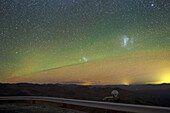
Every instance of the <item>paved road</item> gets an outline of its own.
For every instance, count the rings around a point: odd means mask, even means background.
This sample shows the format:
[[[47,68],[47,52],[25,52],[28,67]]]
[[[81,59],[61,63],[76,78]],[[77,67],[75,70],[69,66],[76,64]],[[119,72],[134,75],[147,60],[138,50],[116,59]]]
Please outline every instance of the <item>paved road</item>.
[[[0,107],[0,113],[84,113],[86,112],[79,111],[68,109],[61,108],[56,106],[52,106],[38,105],[34,105],[25,103],[22,103],[18,104],[1,104]]]

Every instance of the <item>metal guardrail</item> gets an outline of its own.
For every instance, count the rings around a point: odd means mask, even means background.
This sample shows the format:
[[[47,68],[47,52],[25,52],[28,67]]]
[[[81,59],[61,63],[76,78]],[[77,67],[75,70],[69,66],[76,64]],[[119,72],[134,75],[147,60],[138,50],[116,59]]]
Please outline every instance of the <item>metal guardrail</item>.
[[[1,95],[0,100],[33,100],[44,101],[53,102],[69,104],[81,106],[83,106],[97,108],[112,110],[123,111],[131,112],[142,113],[170,113],[170,108],[168,107],[151,106],[145,105],[126,104],[118,103],[105,102],[99,101],[80,100],[76,99],[59,98],[53,97],[49,97],[33,96],[2,96]]]

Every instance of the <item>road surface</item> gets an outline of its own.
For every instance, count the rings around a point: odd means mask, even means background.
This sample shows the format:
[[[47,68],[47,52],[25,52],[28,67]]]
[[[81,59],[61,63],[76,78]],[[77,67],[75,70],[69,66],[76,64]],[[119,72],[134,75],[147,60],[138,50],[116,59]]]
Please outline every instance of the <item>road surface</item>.
[[[68,109],[57,107],[57,104],[56,106],[52,106],[46,105],[48,106],[35,104],[21,103],[12,103],[14,104],[10,103],[11,104],[4,103],[6,104],[0,104],[0,113],[85,113],[87,112],[72,110],[73,109]]]

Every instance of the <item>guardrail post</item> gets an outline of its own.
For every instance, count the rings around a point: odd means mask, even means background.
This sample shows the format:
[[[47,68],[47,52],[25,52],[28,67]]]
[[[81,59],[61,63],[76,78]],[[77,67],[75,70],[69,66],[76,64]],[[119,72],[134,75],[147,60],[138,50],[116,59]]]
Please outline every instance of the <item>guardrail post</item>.
[[[66,104],[64,102],[62,105],[63,108],[66,108]]]
[[[117,111],[113,110],[112,109],[112,113],[117,113]]]
[[[32,100],[32,104],[36,104],[36,101],[34,100]]]

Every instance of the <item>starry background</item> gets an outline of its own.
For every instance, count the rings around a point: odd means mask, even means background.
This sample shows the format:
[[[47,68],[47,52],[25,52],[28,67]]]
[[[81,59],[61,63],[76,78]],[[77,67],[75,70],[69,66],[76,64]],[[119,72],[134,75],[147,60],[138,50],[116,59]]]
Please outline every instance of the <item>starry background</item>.
[[[64,83],[89,84],[127,84],[150,83],[155,83],[170,82],[170,19],[170,0],[1,0],[0,3],[0,82],[8,82],[13,83],[20,82],[43,83]]]

